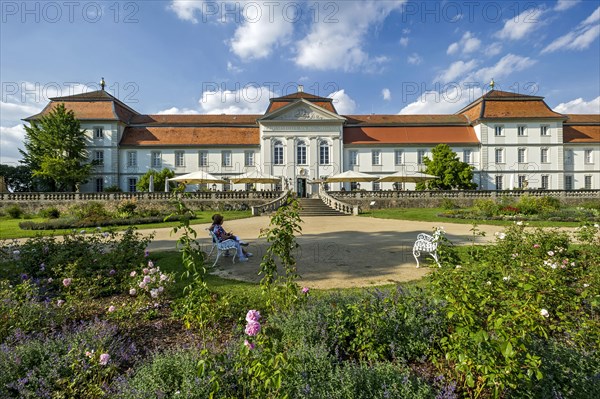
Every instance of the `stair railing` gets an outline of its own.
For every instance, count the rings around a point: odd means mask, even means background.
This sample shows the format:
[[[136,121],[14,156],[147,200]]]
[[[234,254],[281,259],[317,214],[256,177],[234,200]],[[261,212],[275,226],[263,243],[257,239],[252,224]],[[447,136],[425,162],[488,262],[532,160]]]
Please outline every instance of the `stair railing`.
[[[252,216],[259,216],[263,213],[276,211],[280,207],[286,203],[288,196],[294,195],[291,190],[288,190],[283,192],[281,196],[270,202],[257,206],[252,206],[251,208],[252,212]]]
[[[353,205],[345,203],[329,195],[324,188],[323,184],[319,184],[319,196],[322,201],[328,206],[333,209],[345,214],[357,216],[359,213],[359,205]]]

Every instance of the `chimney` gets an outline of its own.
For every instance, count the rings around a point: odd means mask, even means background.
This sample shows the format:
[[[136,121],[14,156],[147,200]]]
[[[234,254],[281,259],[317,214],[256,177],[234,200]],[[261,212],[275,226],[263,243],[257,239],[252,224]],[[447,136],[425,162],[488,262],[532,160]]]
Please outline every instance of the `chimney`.
[[[298,85],[298,92],[303,92],[304,90],[304,86],[302,85]]]

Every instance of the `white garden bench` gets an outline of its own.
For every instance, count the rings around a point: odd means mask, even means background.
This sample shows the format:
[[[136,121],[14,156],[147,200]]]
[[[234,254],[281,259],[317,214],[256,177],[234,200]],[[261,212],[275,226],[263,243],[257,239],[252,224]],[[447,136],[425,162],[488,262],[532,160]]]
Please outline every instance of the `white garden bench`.
[[[432,235],[427,234],[423,233],[418,234],[417,239],[414,244],[413,249],[413,256],[415,257],[417,264],[417,268],[419,268],[419,260],[418,258],[422,252],[429,254],[435,260],[439,267],[441,267],[437,256],[438,240],[441,234],[439,230],[435,230],[437,231]]]
[[[210,252],[207,257],[208,260],[216,248],[217,254],[214,264],[211,266],[213,267],[216,265],[221,255],[228,251],[233,250],[232,263],[235,263],[235,258],[237,255],[237,249],[236,240],[230,239],[220,242],[212,230],[207,229],[212,240],[212,247]]]

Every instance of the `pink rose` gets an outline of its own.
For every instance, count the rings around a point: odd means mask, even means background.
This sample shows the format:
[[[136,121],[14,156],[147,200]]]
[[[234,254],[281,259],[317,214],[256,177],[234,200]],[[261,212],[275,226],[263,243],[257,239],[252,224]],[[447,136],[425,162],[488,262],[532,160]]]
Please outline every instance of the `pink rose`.
[[[309,288],[307,287],[303,287],[302,289],[302,293],[304,294],[308,294],[309,290]]]
[[[245,339],[244,344],[249,350],[253,350],[255,347],[255,345],[247,340],[246,341]]]
[[[256,310],[249,310],[246,316],[246,321],[251,322],[258,322],[261,317],[260,312]]]
[[[63,284],[66,288],[67,287],[71,284],[72,280],[71,278],[67,278],[63,279]]]
[[[247,325],[246,324],[245,333],[249,336],[253,336],[257,335],[260,331],[261,330],[261,326],[259,322],[255,321],[249,321]]]
[[[110,355],[106,353],[104,353],[100,355],[99,364],[104,366],[107,365],[110,359]]]

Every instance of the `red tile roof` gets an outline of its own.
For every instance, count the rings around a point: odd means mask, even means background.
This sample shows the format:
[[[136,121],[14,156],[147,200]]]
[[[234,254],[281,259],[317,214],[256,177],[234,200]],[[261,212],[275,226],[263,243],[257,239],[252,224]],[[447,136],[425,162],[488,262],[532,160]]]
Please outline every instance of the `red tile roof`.
[[[567,114],[568,119],[564,123],[565,125],[570,124],[600,124],[600,113],[598,114]]]
[[[264,114],[268,114],[277,110],[289,104],[303,99],[312,103],[317,106],[321,107],[331,112],[337,113],[333,104],[333,99],[319,96],[304,92],[297,92],[281,97],[271,98],[269,106]]]
[[[600,125],[566,125],[563,129],[563,143],[600,143]]]
[[[374,115],[343,115],[347,119],[346,126],[361,125],[361,126],[374,125],[390,125],[394,126],[413,125],[468,125],[468,119],[463,115],[380,115],[372,114]]]
[[[209,114],[173,114],[169,115],[138,115],[132,118],[131,125],[142,125],[146,126],[161,125],[165,126],[176,125],[257,125],[256,120],[263,115],[257,115],[245,114],[235,115],[225,114],[221,115]]]
[[[344,128],[344,144],[371,144],[375,145],[384,144],[437,144],[441,143],[456,144],[478,144],[479,142],[472,126],[425,126],[399,127],[348,127]]]
[[[210,126],[206,127],[127,127],[124,131],[120,144],[123,146],[178,146],[182,145],[199,146],[216,146],[251,145],[256,146],[260,144],[258,127],[221,127]]]
[[[266,112],[266,114],[273,112],[290,104],[292,102],[277,101],[279,102],[272,102],[268,108]],[[320,107],[323,108],[328,111],[332,112],[337,113],[331,101],[327,102],[317,101],[313,102],[311,102],[312,104]]]

